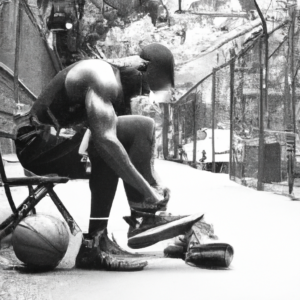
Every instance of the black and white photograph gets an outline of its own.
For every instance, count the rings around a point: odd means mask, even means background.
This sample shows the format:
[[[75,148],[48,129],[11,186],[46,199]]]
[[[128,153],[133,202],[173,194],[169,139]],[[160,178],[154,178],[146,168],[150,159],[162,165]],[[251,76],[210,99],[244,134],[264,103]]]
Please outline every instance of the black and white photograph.
[[[299,300],[300,234],[300,0],[0,0],[0,300],[151,300],[155,299],[174,300],[188,299],[223,300]]]

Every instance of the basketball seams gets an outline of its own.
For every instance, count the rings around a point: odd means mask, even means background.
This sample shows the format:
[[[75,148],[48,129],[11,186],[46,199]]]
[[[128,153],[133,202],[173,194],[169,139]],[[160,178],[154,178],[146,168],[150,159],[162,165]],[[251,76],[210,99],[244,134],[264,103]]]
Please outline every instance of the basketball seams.
[[[52,269],[56,267],[63,258],[67,250],[69,243],[69,233],[64,222],[51,216],[43,214],[36,215],[27,217],[18,224],[13,233],[12,240],[13,248],[17,258],[31,268],[41,269]]]
[[[39,238],[43,240],[47,244],[59,253],[62,254],[66,253],[65,252],[58,249],[47,239],[33,227],[29,224],[24,221],[24,223],[29,227],[24,226],[23,224],[19,224],[19,226],[24,228],[28,230],[30,229],[32,231],[36,233]],[[44,248],[39,248],[42,249]]]

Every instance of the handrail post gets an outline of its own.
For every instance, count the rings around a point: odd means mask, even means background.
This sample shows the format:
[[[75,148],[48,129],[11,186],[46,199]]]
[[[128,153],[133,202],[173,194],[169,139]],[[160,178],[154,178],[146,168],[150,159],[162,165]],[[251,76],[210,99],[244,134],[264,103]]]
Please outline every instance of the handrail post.
[[[166,161],[169,155],[168,146],[168,140],[169,122],[169,104],[167,103],[162,103],[163,109],[163,122],[162,137],[163,155]]]
[[[179,135],[179,120],[178,105],[174,105],[176,106],[173,106],[173,118],[174,134],[173,138],[174,146],[174,158],[178,158],[178,153]]]
[[[17,17],[16,22],[17,20],[16,26],[16,30],[15,34],[16,38],[15,51],[14,73],[14,99],[16,103],[17,104],[19,100],[19,63],[20,43],[21,24],[22,18],[22,10],[21,5],[19,0],[16,0]]]
[[[214,67],[212,75],[212,171],[214,174],[216,170],[215,167],[215,131],[214,133],[215,125],[215,109],[216,91],[216,70]]]
[[[230,65],[230,146],[229,165],[229,175],[230,179],[232,178],[233,174],[233,162],[232,158],[233,154],[233,140],[234,136],[233,135],[233,131],[234,105],[234,76],[235,62],[233,59]],[[233,49],[232,48],[230,52],[231,58],[233,58],[235,54]]]
[[[196,103],[197,99],[197,95],[195,92],[195,99],[193,101],[193,167],[196,168],[196,162],[197,144],[197,126],[196,113],[197,105]]]
[[[260,91],[259,112],[259,138],[258,159],[258,173],[257,190],[263,191],[264,164],[264,113],[264,105],[263,80],[264,75],[263,68],[264,68],[262,62],[262,39],[260,39],[259,48],[260,73]]]
[[[260,112],[259,119],[259,142],[258,165],[258,173],[257,190],[263,190],[264,170],[265,161],[264,154],[265,156],[264,133],[264,124],[265,110],[267,113],[268,105],[268,34],[266,22],[260,9],[256,1],[257,0],[253,0],[255,5],[262,22],[263,32],[263,36],[260,40],[259,48],[260,70],[260,99],[259,108],[260,106],[259,114]],[[265,47],[264,55],[263,57],[262,50],[262,39],[263,38]]]

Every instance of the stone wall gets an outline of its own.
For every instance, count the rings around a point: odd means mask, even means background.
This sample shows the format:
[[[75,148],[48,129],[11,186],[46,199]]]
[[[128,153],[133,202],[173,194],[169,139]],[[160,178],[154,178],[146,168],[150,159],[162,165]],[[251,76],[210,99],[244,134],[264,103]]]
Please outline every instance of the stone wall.
[[[14,89],[13,76],[9,70],[5,70],[0,64],[0,121],[0,125],[1,133],[16,134],[16,126],[13,117],[18,111],[25,111],[29,110],[34,100],[34,95],[31,94],[29,90],[27,90],[25,86],[20,85],[19,92],[19,105],[17,105],[14,99]],[[0,138],[0,146],[2,154],[13,153],[15,152],[14,142],[10,139],[6,138]]]
[[[16,129],[13,116],[20,111],[29,110],[33,102],[45,86],[54,76],[57,72],[57,67],[54,66],[53,57],[51,57],[51,50],[47,44],[34,20],[34,14],[29,17],[23,6],[22,12],[20,37],[19,66],[19,98],[17,104],[14,99],[14,72],[16,40],[16,31],[17,9],[15,1],[4,1],[0,7],[0,130],[2,134],[16,134]],[[11,153],[15,151],[13,142],[6,138],[0,138],[0,146],[3,153]],[[36,4],[36,0],[28,0],[28,5]]]
[[[38,95],[48,82],[56,73],[49,51],[52,51],[47,46],[47,42],[43,39],[37,26],[35,26],[28,16],[25,9],[23,9],[21,26],[20,43],[19,70],[19,77],[32,92],[36,95]],[[15,1],[6,1],[0,7],[0,62],[12,70],[14,71],[16,38],[16,28],[17,10]]]

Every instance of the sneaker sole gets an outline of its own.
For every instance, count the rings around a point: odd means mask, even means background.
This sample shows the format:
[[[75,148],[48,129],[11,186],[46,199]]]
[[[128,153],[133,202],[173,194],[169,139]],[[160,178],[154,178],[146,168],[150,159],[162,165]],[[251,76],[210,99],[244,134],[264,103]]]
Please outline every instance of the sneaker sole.
[[[128,246],[133,249],[138,249],[147,247],[152,245],[158,242],[178,236],[184,234],[191,229],[191,226],[196,222],[200,220],[204,215],[202,212],[197,214],[191,215],[178,220],[172,221],[168,223],[148,230],[134,236],[128,239]]]

